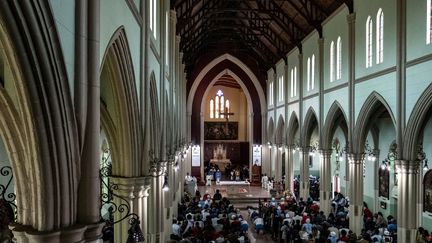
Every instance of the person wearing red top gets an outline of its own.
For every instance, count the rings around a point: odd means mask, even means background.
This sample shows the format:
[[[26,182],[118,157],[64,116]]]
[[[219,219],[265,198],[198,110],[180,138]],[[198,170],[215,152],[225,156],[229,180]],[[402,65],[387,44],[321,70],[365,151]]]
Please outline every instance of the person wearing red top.
[[[345,230],[341,230],[341,235],[339,239],[339,241],[346,242],[350,241],[349,240],[349,236],[348,238],[347,231]]]
[[[366,219],[370,217],[371,218],[373,218],[373,214],[372,213],[365,202],[363,204],[363,211],[364,219]]]

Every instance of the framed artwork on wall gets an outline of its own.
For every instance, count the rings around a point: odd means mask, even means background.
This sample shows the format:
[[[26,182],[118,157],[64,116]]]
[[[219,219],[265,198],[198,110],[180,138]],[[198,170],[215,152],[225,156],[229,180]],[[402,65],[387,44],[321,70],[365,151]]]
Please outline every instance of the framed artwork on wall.
[[[426,212],[432,213],[432,170],[428,170],[425,175],[424,177],[423,184],[424,193],[423,194],[423,211]]]
[[[389,170],[385,169],[387,168],[382,168],[380,167],[378,172],[379,174],[379,197],[383,197],[389,199],[389,183],[390,175]]]

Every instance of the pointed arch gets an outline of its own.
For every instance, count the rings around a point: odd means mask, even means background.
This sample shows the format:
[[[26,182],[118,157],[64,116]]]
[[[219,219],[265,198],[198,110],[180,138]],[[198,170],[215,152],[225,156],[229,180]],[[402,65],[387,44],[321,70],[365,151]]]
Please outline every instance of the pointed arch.
[[[302,135],[303,139],[302,138],[303,144],[303,145],[307,146],[310,145],[310,142],[313,131],[316,125],[318,128],[318,135],[320,130],[316,113],[313,107],[309,107],[309,108],[304,119]]]
[[[378,93],[374,91],[368,97],[363,104],[358,116],[357,119],[352,143],[353,152],[360,153],[364,152],[364,144],[368,133],[371,129],[375,122],[384,112],[388,112],[393,123],[394,127],[396,127],[396,124],[394,116],[390,107],[383,97]]]
[[[21,165],[31,179],[27,185],[31,193],[22,194],[32,203],[26,209],[29,216],[19,217],[19,222],[30,226],[40,231],[49,231],[74,224],[76,220],[78,199],[76,192],[78,190],[79,146],[76,120],[74,114],[74,108],[62,53],[61,46],[55,26],[55,22],[49,2],[37,0],[29,2],[18,2],[0,1],[0,29],[2,41],[11,42],[10,46],[16,59],[14,65],[16,74],[22,75],[22,81],[19,88],[22,92],[18,98],[29,97],[22,107],[25,114],[24,118],[29,120],[25,122],[26,143],[34,143],[27,146],[29,159],[19,163],[26,163]],[[20,181],[26,178],[15,178]],[[33,125],[27,124],[33,121]]]
[[[267,131],[267,136],[268,142],[275,143],[274,134],[274,124],[273,117],[270,117],[269,122],[268,120]]]
[[[115,140],[111,141],[111,149],[116,147],[115,151],[119,152],[118,156],[113,156],[113,175],[132,176],[138,176],[140,171],[139,154],[141,144],[141,134],[139,122],[140,117],[133,65],[129,47],[125,31],[123,25],[115,31],[105,52],[101,68],[101,74],[106,67],[109,71],[108,81],[101,78],[101,87],[104,81],[109,82],[109,86],[111,90],[114,101],[114,108],[115,114],[110,114],[116,118],[112,119],[116,128],[116,136]]]
[[[415,160],[417,159],[418,146],[422,137],[423,130],[432,114],[432,84],[430,84],[423,92],[417,101],[412,111],[407,124],[406,129],[404,133],[404,140],[403,157],[404,159]]]
[[[333,137],[335,132],[338,127],[340,127],[344,133],[345,141],[348,141],[348,123],[346,114],[338,101],[334,101],[329,110],[322,130],[323,139],[322,140],[323,143],[321,147],[324,149],[331,149]]]
[[[121,161],[120,152],[118,151],[119,147],[120,146],[115,146],[113,145],[118,143],[117,138],[117,133],[115,124],[107,109],[104,105],[101,105],[101,127],[105,132],[108,142],[110,146],[111,156],[112,160],[110,161]]]
[[[191,142],[198,144],[202,142],[201,133],[201,129],[190,129],[192,127],[199,127],[201,123],[201,114],[202,102],[209,85],[213,82],[215,77],[225,70],[229,70],[241,79],[237,80],[241,86],[244,84],[244,88],[245,94],[249,93],[251,98],[251,113],[253,113],[252,119],[253,135],[252,140],[254,144],[261,144],[266,126],[265,121],[262,117],[262,111],[266,111],[266,101],[264,91],[258,79],[248,66],[235,57],[227,53],[220,56],[214,59],[204,67],[194,79],[189,81],[188,89],[187,108],[187,113],[190,114],[190,121],[189,133]]]
[[[287,143],[288,145],[292,145],[296,142],[295,140],[295,136],[299,128],[299,120],[297,115],[296,112],[293,111],[291,114],[288,124],[287,129]]]
[[[160,153],[159,149],[161,144],[161,135],[160,118],[160,114],[158,92],[156,81],[156,77],[153,71],[150,76],[150,106],[151,110],[150,111],[150,120],[149,118],[150,126],[150,149],[154,154],[155,156],[159,157]]]
[[[279,115],[279,116],[276,128],[275,135],[275,143],[280,144],[285,142],[285,123],[284,119],[282,115]]]

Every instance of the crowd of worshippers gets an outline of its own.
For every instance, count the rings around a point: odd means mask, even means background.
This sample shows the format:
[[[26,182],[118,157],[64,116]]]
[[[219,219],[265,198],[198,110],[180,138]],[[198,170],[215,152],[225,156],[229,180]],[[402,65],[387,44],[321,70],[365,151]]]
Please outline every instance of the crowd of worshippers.
[[[227,198],[222,196],[218,189],[212,198],[209,194],[201,195],[198,190],[193,198],[186,194],[178,206],[178,215],[173,221],[170,239],[174,242],[209,243],[229,242],[240,243],[250,242],[247,235],[249,226],[247,222],[240,213],[240,211],[233,206]]]
[[[276,180],[274,177],[270,177],[265,174],[261,177],[261,184],[264,189],[270,192],[270,191],[274,190],[280,193],[286,190],[285,185],[285,176],[283,176],[280,180]],[[309,179],[310,188],[309,190],[310,196],[313,200],[318,201],[319,201],[319,190],[320,182],[319,177],[314,176],[310,174]],[[293,180],[294,195],[299,198],[300,180],[300,176],[295,176]]]
[[[265,200],[259,203],[259,208],[248,207],[249,216],[253,225],[252,229],[259,234],[271,234],[272,238],[277,242],[325,242],[336,243],[343,242],[350,243],[352,242],[395,243],[397,238],[397,229],[396,220],[391,216],[384,218],[381,212],[373,214],[364,203],[364,227],[360,235],[355,234],[349,227],[349,211],[348,213],[349,200],[340,193],[336,193],[332,203],[332,209],[329,215],[325,215],[320,209],[319,204],[309,197],[305,202],[301,197],[298,201],[293,193],[277,201],[274,197],[269,201]]]

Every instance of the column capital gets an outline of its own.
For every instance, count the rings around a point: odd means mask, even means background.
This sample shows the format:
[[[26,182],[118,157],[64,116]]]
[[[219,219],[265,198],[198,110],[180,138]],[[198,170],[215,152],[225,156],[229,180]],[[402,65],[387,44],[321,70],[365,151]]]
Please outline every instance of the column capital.
[[[331,149],[322,149],[318,150],[320,154],[323,158],[330,158],[332,154],[333,150]]]
[[[420,168],[421,162],[417,160],[412,161],[404,160],[395,160],[395,164],[398,168],[399,169],[399,173],[408,174],[419,174],[420,172]]]
[[[317,40],[319,45],[322,47],[324,44],[324,37],[322,37]]]
[[[170,12],[170,16],[171,20],[176,20],[177,18],[177,16],[176,11],[171,9]]]
[[[311,147],[309,146],[305,146],[307,147],[299,147],[299,151],[303,153],[309,153],[311,151]]]
[[[350,24],[354,24],[356,19],[356,13],[354,12],[347,15],[347,22]]]
[[[109,177],[111,181],[111,182],[117,186],[117,190],[116,191],[119,195],[130,198],[139,197],[143,197],[148,196],[148,191],[150,188],[151,182],[151,178],[149,177],[121,177],[111,176]]]
[[[365,154],[361,153],[349,153],[347,154],[348,160],[348,162],[352,164],[361,164],[363,163]]]

